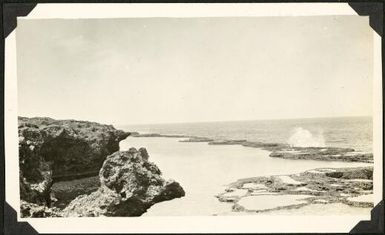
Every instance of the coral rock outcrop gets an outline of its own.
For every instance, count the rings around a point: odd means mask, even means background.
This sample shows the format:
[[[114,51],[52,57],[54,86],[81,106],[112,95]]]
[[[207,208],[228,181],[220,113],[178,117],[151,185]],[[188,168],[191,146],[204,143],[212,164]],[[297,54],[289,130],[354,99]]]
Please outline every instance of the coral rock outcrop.
[[[50,193],[52,185],[55,180],[71,179],[94,175],[97,175],[107,155],[119,150],[119,142],[127,137],[130,133],[119,130],[110,125],[104,125],[93,122],[69,120],[56,120],[49,118],[34,118],[18,117],[19,150],[20,196],[21,200],[34,204],[47,206],[50,207],[51,202]]]
[[[144,213],[149,207],[158,202],[181,197],[185,195],[183,188],[176,182],[172,180],[167,181],[162,178],[161,172],[156,165],[148,161],[148,155],[146,149],[142,148],[138,150],[132,148],[128,151],[124,151],[116,152],[108,156],[103,165],[99,173],[100,183],[100,188],[96,191],[88,195],[81,195],[74,200],[63,210],[64,216],[138,216]]]

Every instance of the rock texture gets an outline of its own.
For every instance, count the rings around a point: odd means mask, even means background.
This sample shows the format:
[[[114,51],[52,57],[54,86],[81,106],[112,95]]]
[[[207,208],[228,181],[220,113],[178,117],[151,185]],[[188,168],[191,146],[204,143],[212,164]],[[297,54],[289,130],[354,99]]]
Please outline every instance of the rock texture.
[[[161,177],[161,173],[156,165],[148,161],[148,155],[146,149],[142,148],[138,150],[132,148],[128,151],[122,152],[117,152],[108,156],[101,169],[99,175],[101,187],[96,191],[88,195],[83,195],[78,197],[74,200],[64,209],[63,216],[138,216],[144,213],[149,207],[158,202],[180,197],[185,195],[183,188],[176,182],[172,180],[166,181]]]
[[[50,208],[44,205],[41,205],[24,201],[25,200],[21,200],[20,209],[22,217],[32,217],[36,218],[53,217],[62,217],[62,213],[61,213],[60,209],[54,207]]]
[[[53,172],[52,178],[76,177],[81,171],[81,174],[97,174],[106,156],[114,152],[119,150],[119,142],[127,137],[130,133],[115,129],[112,125],[104,125],[93,122],[69,120],[56,120],[49,118],[27,118],[19,117],[19,142],[21,169],[24,173],[24,177],[28,179],[40,174],[40,169],[50,168]],[[33,168],[35,171],[28,171]]]
[[[104,125],[92,122],[69,120],[56,120],[49,118],[32,118],[18,117],[19,124],[18,128],[19,140],[20,192],[21,200],[39,205],[51,206],[51,197],[50,193],[52,184],[56,180],[83,177],[86,175],[97,175],[107,155],[119,150],[119,142],[127,137],[130,134],[117,129],[110,125]]]
[[[119,152],[119,142],[127,137],[130,133],[115,129],[113,126],[84,121],[66,120],[56,120],[49,118],[31,118],[19,117],[19,145],[21,217],[51,217],[74,216],[138,216],[144,213],[149,207],[158,202],[184,196],[185,192],[181,186],[175,181],[165,181],[156,165],[148,161],[149,156],[145,148],[137,150],[133,148],[125,152]]]
[[[51,205],[58,208],[63,209],[73,200],[80,195],[84,195],[89,194],[97,190],[100,186],[99,176],[87,177],[73,180],[56,182],[52,185],[51,190],[51,197],[52,201]]]
[[[297,208],[311,204],[323,204],[340,202],[348,205],[360,207],[373,207],[373,201],[366,201],[373,193],[373,167],[360,167],[356,168],[323,168],[306,171],[298,174],[288,175],[260,177],[241,179],[231,184],[224,192],[217,196],[220,201],[224,202],[233,203],[233,211],[240,212],[262,212],[275,210]],[[298,203],[290,203],[266,209],[265,205],[260,201],[277,199],[286,196],[307,196]],[[259,203],[258,207],[248,207],[244,201],[252,201],[254,200]]]

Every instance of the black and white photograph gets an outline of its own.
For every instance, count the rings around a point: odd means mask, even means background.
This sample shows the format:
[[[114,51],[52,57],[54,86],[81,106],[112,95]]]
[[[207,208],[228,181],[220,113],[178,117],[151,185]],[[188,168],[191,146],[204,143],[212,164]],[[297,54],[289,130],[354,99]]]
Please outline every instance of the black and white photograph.
[[[326,15],[219,16],[183,17],[110,17],[60,18],[18,17],[14,33],[17,86],[14,96],[17,100],[13,119],[17,126],[17,164],[13,176],[17,177],[18,215],[21,219],[37,218],[42,219],[92,217],[184,217],[253,218],[257,216],[320,217],[366,216],[370,221],[370,213],[376,204],[375,191],[382,192],[381,170],[376,172],[376,164],[382,161],[377,131],[382,132],[382,125],[372,123],[380,117],[378,89],[376,78],[376,41],[379,37],[370,25],[368,16],[330,14]]]

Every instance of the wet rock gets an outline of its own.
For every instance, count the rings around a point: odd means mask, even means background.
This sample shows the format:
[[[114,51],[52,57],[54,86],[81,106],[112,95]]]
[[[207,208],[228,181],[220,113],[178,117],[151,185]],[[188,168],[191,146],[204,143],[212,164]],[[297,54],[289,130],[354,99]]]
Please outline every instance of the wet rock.
[[[183,188],[176,182],[172,180],[166,181],[161,177],[161,173],[156,165],[148,161],[147,151],[144,149],[138,151],[132,148],[128,151],[116,152],[108,156],[99,172],[100,188],[96,191],[88,195],[83,195],[78,197],[69,204],[63,211],[64,216],[138,216],[144,213],[149,207],[158,202],[181,197],[185,195]]]

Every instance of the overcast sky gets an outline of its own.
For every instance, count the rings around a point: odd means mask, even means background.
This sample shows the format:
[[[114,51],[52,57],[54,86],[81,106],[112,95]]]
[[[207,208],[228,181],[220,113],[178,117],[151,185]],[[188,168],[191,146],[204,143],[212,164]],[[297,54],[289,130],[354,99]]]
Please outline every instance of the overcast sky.
[[[24,19],[18,21],[17,33],[18,87],[19,116],[46,116],[63,119],[70,118],[116,124],[161,123],[233,120],[273,119],[372,115],[373,43],[372,31],[366,18],[355,16],[324,16],[320,17],[199,18],[95,19],[54,19],[50,20]]]

